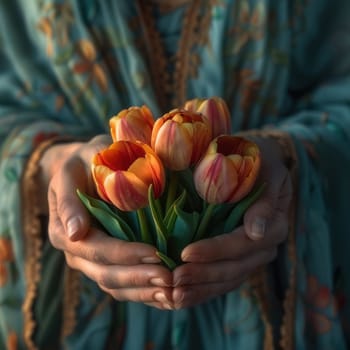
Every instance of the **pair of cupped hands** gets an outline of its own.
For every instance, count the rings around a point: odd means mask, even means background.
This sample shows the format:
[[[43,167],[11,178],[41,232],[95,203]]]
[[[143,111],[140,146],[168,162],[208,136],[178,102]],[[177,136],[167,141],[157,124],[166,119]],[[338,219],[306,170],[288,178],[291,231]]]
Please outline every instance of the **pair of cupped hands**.
[[[260,267],[274,260],[276,256],[278,245],[286,239],[288,232],[288,215],[292,194],[292,186],[289,173],[284,163],[279,144],[274,139],[260,138],[253,139],[261,148],[262,158],[262,165],[258,181],[266,182],[267,186],[263,194],[245,213],[243,225],[231,232],[190,244],[184,249],[181,256],[184,263],[172,272],[161,264],[154,247],[146,244],[119,240],[92,226],[90,215],[81,202],[76,193],[77,189],[96,196],[90,170],[92,156],[112,143],[108,136],[100,135],[85,143],[75,143],[57,144],[49,148],[41,158],[43,198],[49,217],[49,238],[53,246],[64,253],[67,263],[72,268],[78,270],[97,283],[101,289],[117,300],[140,302],[162,309],[177,309],[192,306],[233,290],[243,283],[253,273]]]

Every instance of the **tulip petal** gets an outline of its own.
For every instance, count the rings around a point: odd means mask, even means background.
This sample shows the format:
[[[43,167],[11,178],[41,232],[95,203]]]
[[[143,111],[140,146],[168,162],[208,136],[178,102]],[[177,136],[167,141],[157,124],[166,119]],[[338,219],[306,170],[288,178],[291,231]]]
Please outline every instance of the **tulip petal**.
[[[196,169],[194,175],[195,186],[199,195],[209,203],[222,203],[228,201],[230,193],[233,192],[237,185],[237,174],[233,163],[220,154],[208,155],[201,160]]]
[[[164,168],[159,158],[155,155],[146,154],[146,157],[148,161],[150,171],[152,175],[152,184],[155,198],[159,198],[163,191],[164,191],[165,183],[165,173]]]
[[[241,200],[246,194],[250,192],[254,185],[259,172],[260,166],[260,157],[256,157],[254,160],[252,156],[246,156],[240,157],[241,161],[238,169],[237,167],[238,179],[238,183],[237,187],[230,195],[231,200],[229,201],[235,202]],[[239,162],[235,161],[235,166],[237,166]],[[231,159],[233,158],[229,157]]]
[[[176,109],[164,115],[155,122],[152,133],[151,144],[153,148],[167,167],[172,170],[183,170],[197,163],[205,151],[211,139],[211,130],[208,123],[203,116],[199,113],[181,109]]]
[[[222,135],[213,140],[209,145],[206,153],[198,165],[194,175],[195,184],[200,196],[210,203],[237,202],[249,193],[254,185],[260,168],[260,164],[261,160],[258,146],[252,142],[243,138],[230,135]]]
[[[130,172],[124,171],[118,171],[109,175],[105,180],[104,184],[105,190],[108,194],[111,202],[117,207],[121,210],[126,211],[132,211],[143,207],[147,205],[148,201],[148,186],[134,174]]]
[[[129,172],[133,173],[139,178],[143,181],[142,182],[151,184],[152,182],[153,177],[151,171],[148,160],[144,158],[137,158],[131,165],[128,169]]]
[[[167,167],[173,170],[182,170],[186,168],[190,163],[192,153],[192,149],[191,130],[185,127],[179,127],[178,123],[170,120],[168,122],[167,120],[159,131],[155,143],[154,148],[157,154],[162,160]]]
[[[151,141],[151,135],[154,122],[154,119],[152,114],[148,107],[144,105],[145,106],[139,107],[134,106],[124,110],[120,111],[117,115],[112,117],[109,122],[110,130],[111,135],[114,141],[126,140],[130,141],[134,141],[138,140],[149,145]]]
[[[106,201],[110,202],[108,195],[104,187],[104,182],[105,178],[114,173],[114,172],[107,167],[102,165],[94,165],[93,163],[92,168],[92,174],[96,187],[96,189],[100,197]]]

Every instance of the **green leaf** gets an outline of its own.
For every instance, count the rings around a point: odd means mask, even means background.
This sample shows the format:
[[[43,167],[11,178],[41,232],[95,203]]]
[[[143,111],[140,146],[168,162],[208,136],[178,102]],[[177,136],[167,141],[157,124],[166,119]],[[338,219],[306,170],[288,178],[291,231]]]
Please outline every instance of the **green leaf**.
[[[179,182],[181,185],[186,191],[188,195],[187,197],[191,210],[199,211],[202,209],[202,205],[203,201],[196,190],[195,185],[193,179],[193,172],[190,168],[177,172],[177,174],[179,179]]]
[[[145,210],[145,208],[141,208],[137,210],[137,215],[139,227],[141,234],[141,238],[142,242],[150,244],[153,244],[152,236],[151,236],[149,227],[147,217]]]
[[[157,246],[160,251],[165,254],[167,253],[167,243],[168,233],[167,229],[163,220],[155,198],[154,199],[153,187],[151,184],[148,191],[148,195],[149,205],[157,233]]]
[[[166,196],[166,202],[165,207],[167,212],[168,210],[174,201],[174,200],[176,196],[178,185],[178,179],[177,172],[175,172],[171,171],[168,177],[169,177],[168,186]]]
[[[168,232],[172,232],[177,216],[176,212],[175,211],[175,207],[182,209],[186,199],[186,190],[183,190],[182,194],[174,201],[168,210],[165,216],[164,221],[165,224]]]
[[[101,224],[107,231],[112,236],[122,240],[129,241],[136,241],[135,235],[131,229],[121,216],[115,213],[106,203],[101,200],[99,200],[85,194],[78,189],[77,193],[79,197],[85,206],[89,211]]]
[[[175,206],[176,220],[172,231],[168,240],[168,255],[172,257],[177,263],[181,263],[181,253],[184,248],[193,241],[200,219],[200,213],[196,212],[187,213],[177,206]]]
[[[201,218],[201,221],[199,225],[198,229],[196,233],[195,238],[196,241],[201,239],[208,235],[207,232],[208,226],[214,210],[216,206],[216,204],[210,204],[205,208],[204,213]]]
[[[245,197],[239,202],[234,207],[230,214],[226,220],[224,228],[224,232],[229,232],[235,229],[240,223],[246,210],[258,199],[263,192],[266,187],[266,183],[264,183],[254,189]]]
[[[171,258],[159,251],[157,251],[156,254],[168,268],[172,271],[177,267],[177,265]]]

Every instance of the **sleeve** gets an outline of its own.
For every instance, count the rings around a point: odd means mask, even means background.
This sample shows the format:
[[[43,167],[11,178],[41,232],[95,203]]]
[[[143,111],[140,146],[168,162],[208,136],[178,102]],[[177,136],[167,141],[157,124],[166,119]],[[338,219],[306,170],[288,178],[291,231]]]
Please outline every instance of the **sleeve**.
[[[90,130],[77,119],[67,104],[63,108],[61,102],[65,95],[51,93],[56,87],[53,73],[49,65],[45,63],[34,41],[39,40],[28,27],[33,25],[34,18],[29,15],[33,7],[27,3],[22,8],[29,12],[25,15],[20,6],[18,0],[1,2],[0,9],[0,194],[0,349],[26,348],[24,338],[28,347],[32,349],[31,337],[36,329],[32,316],[33,312],[40,312],[46,321],[56,319],[59,324],[60,314],[59,296],[62,292],[63,263],[59,263],[61,257],[59,253],[49,249],[47,241],[40,236],[41,226],[45,224],[36,211],[35,194],[34,190],[37,185],[35,178],[38,168],[37,162],[41,154],[50,143],[67,136],[74,138],[84,136],[93,135],[94,131]],[[54,337],[60,338],[59,328],[54,326],[52,322],[47,322],[49,326],[41,332],[52,345]],[[50,302],[48,310],[33,302],[35,293],[43,293],[43,301],[54,294],[57,301]],[[47,281],[39,287],[38,283],[39,275],[44,272],[53,281]],[[31,210],[32,221],[27,220],[26,210]],[[45,266],[40,265],[45,255]]]
[[[295,313],[287,312],[285,323],[293,323],[295,348],[300,349],[311,348],[324,349],[328,348],[345,349],[349,346],[350,322],[350,278],[348,266],[348,252],[350,245],[349,213],[350,173],[350,30],[349,22],[350,3],[346,0],[336,0],[305,4],[303,16],[294,14],[294,45],[290,61],[289,111],[278,127],[283,139],[290,137],[297,154],[297,181],[295,205],[296,223],[288,244],[289,259],[288,264],[291,290],[287,293],[287,310],[295,310]]]

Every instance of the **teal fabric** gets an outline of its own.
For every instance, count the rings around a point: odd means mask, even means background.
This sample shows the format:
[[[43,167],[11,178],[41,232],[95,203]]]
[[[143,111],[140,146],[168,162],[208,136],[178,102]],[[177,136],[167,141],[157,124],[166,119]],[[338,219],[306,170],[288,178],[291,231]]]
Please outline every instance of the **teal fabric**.
[[[225,0],[221,1],[202,1],[203,13],[211,3],[208,39],[194,48],[192,55],[200,58],[186,82],[186,98],[222,96],[231,107],[233,131],[273,127],[287,132],[292,136],[298,155],[298,204],[296,228],[297,256],[297,301],[294,340],[296,349],[346,349],[349,345],[350,323],[349,306],[350,284],[348,251],[350,247],[350,229],[348,224],[350,184],[350,2],[346,0],[291,1],[245,0]],[[108,119],[118,111],[131,105],[147,104],[156,115],[165,112],[158,103],[143,51],[139,49],[140,30],[136,1],[52,0],[2,0],[0,5],[0,246],[0,348],[4,349],[15,338],[19,349],[24,349],[22,304],[26,294],[25,267],[25,249],[21,221],[21,179],[27,159],[41,141],[54,135],[91,136],[108,131]],[[42,276],[34,312],[37,324],[34,339],[39,349],[61,348],[79,350],[114,348],[127,350],[146,349],[261,349],[264,343],[265,327],[260,307],[248,283],[236,290],[196,307],[177,311],[160,311],[140,304],[111,302],[88,278],[81,277],[82,285],[77,313],[77,323],[72,334],[61,339],[63,258],[47,241],[44,245]],[[275,335],[277,340],[283,312],[283,294],[287,289],[291,263],[286,247],[282,245],[278,258],[270,265],[271,281],[269,302]],[[182,5],[160,16],[160,10],[155,8],[156,24],[169,55],[177,51],[183,15],[187,5]]]

